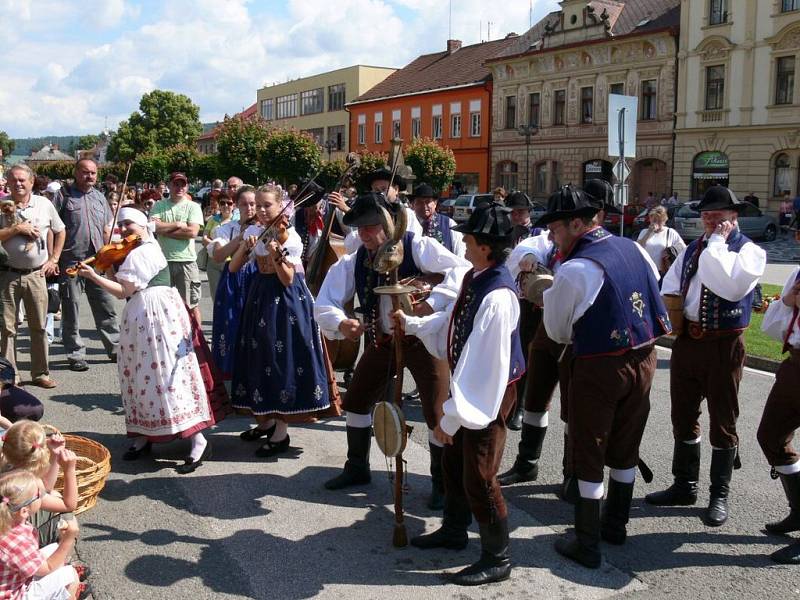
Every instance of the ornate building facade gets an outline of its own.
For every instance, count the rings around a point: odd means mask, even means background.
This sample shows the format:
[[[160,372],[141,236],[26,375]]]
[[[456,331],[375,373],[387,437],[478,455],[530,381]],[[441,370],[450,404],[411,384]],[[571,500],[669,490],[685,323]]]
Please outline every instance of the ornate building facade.
[[[679,73],[673,186],[685,198],[699,198],[708,185],[718,182],[730,186],[740,198],[753,193],[760,199],[760,207],[776,214],[781,200],[788,193],[791,198],[800,193],[800,85],[794,74],[800,60],[800,0],[681,0],[681,39],[678,57]]]
[[[658,197],[671,194],[672,145],[679,15],[679,0],[630,0],[624,3],[611,0],[566,0],[561,2],[561,10],[551,13],[520,38],[514,48],[488,62],[494,78],[492,145],[493,184],[527,191],[533,197],[542,200],[561,185],[569,183],[583,185],[587,180],[598,177],[611,181],[612,158],[608,154],[608,97],[611,93],[638,96],[639,105],[636,160],[628,160],[632,173],[628,181],[630,202],[651,192]],[[527,138],[521,126],[533,131]]]

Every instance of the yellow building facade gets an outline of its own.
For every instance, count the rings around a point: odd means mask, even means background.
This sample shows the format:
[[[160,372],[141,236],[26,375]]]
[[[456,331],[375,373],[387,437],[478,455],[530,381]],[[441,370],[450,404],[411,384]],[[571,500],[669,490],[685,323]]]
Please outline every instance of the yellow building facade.
[[[800,62],[800,0],[681,0],[680,46],[678,54],[678,87],[673,175],[673,187],[683,200],[700,198],[709,185],[719,183],[729,186],[740,199],[752,193],[759,198],[760,207],[774,214],[787,193],[792,198],[800,192],[800,87],[795,72]]]
[[[396,69],[361,65],[356,65],[261,88],[257,93],[257,109],[260,116],[275,126],[299,129],[312,135],[331,159],[343,158],[349,150],[349,115],[344,106],[364,93],[393,73]]]

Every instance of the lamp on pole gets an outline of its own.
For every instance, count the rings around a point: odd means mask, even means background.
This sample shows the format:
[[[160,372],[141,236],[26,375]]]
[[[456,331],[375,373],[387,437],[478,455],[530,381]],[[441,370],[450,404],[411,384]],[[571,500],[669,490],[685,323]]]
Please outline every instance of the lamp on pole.
[[[520,125],[518,128],[518,134],[525,137],[526,151],[526,182],[525,191],[529,198],[532,197],[530,186],[529,171],[530,173],[530,150],[531,138],[538,133],[538,127],[534,125]]]
[[[328,155],[328,159],[330,162],[331,158],[331,154],[333,150],[333,149],[337,147],[337,141],[332,139],[329,139],[325,142],[324,147],[326,148]]]

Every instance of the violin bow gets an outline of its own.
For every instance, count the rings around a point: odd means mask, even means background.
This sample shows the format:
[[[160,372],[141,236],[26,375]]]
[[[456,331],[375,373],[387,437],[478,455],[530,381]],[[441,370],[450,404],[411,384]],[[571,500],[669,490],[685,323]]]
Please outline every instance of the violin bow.
[[[112,223],[109,232],[108,238],[105,242],[105,244],[109,244],[113,236],[113,231],[117,221],[117,217],[120,209],[122,205],[122,202],[127,184],[132,165],[132,161],[128,163],[128,164],[122,188],[121,192],[119,193],[119,197],[115,211],[114,211]]]

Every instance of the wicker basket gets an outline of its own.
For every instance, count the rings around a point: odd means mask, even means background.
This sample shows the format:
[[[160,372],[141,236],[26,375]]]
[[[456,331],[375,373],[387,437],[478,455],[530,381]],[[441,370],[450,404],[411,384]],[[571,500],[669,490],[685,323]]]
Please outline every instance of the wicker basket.
[[[74,514],[79,514],[91,508],[96,504],[98,495],[104,486],[111,469],[109,450],[101,444],[85,437],[69,434],[63,434],[66,442],[66,448],[72,451],[77,455],[76,472],[78,491],[78,504]],[[63,493],[63,476],[61,473],[56,482],[56,488]]]

